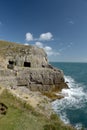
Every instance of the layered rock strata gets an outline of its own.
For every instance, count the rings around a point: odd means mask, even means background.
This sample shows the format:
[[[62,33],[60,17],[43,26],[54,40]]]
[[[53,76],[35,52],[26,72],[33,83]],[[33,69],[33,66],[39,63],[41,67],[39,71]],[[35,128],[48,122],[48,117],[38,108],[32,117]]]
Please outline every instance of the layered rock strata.
[[[4,42],[0,42],[0,46],[2,51],[0,51],[0,82],[8,86],[15,86],[15,88],[17,87],[24,86],[28,88],[33,91],[47,92],[58,91],[59,91],[64,88],[68,88],[67,84],[65,83],[63,71],[59,69],[57,69],[51,66],[48,62],[47,55],[44,50],[39,48],[35,46],[25,46],[21,44],[11,43],[6,42],[2,41]]]
[[[29,88],[29,89],[33,91],[38,91],[36,90],[43,92],[48,92],[52,91],[59,90],[59,91],[64,88],[67,88],[67,86],[64,80],[63,73],[63,71],[55,69],[45,68],[37,68],[39,69],[34,68],[32,69],[28,69],[20,70],[17,75],[17,86],[25,86]]]

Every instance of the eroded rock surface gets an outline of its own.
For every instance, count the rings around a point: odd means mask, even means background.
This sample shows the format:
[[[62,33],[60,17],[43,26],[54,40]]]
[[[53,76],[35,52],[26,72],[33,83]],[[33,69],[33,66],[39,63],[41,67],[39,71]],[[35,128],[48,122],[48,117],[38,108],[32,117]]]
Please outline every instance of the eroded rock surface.
[[[6,42],[2,41],[4,42],[0,42],[0,49],[3,51],[0,51],[0,83],[1,83],[6,86],[8,86],[15,89],[16,88],[22,86],[26,87],[33,91],[50,92],[55,90],[59,91],[63,88],[68,88],[67,84],[65,83],[63,71],[55,68],[50,65],[49,65],[48,61],[47,56],[44,50],[39,48],[35,46],[25,46],[21,44],[12,43]]]
[[[22,70],[18,72],[17,79],[17,86],[25,86],[29,88],[30,90],[37,91],[37,90],[43,92],[50,91],[59,90],[57,89],[61,90],[61,89],[66,87],[67,89],[67,85],[66,85],[64,80],[63,73],[61,70],[46,68],[41,68],[37,69],[33,68],[34,69],[24,69],[22,72]]]

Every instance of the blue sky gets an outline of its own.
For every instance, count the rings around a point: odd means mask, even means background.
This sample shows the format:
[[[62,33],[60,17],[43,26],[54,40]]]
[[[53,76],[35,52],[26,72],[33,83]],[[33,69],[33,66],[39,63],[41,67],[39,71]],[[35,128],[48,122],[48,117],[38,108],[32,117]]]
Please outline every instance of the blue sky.
[[[72,62],[87,62],[87,0],[0,0],[0,40],[4,40],[25,44],[30,44],[38,46],[42,48],[47,52],[49,59],[49,61],[57,61]]]

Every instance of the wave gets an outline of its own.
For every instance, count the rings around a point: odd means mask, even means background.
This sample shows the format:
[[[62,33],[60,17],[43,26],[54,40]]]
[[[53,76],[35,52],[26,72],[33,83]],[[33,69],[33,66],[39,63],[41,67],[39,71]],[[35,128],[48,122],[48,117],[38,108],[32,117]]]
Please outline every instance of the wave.
[[[75,126],[75,127],[77,130],[81,130],[82,126],[83,127],[82,123],[77,123]]]
[[[76,82],[73,78],[69,76],[65,76],[65,81],[68,83],[69,89],[63,89],[61,93],[63,96],[64,94],[64,98],[60,100],[57,100],[52,103],[53,109],[54,109],[56,113],[58,113],[62,121],[63,120],[66,124],[70,124],[71,123],[70,120],[67,115],[67,108],[69,112],[69,110],[75,110],[84,108],[87,102],[87,92],[85,91],[84,90],[85,86],[83,84],[79,83]],[[78,122],[75,124],[78,129],[80,129],[78,128],[82,125],[78,125],[82,123]]]

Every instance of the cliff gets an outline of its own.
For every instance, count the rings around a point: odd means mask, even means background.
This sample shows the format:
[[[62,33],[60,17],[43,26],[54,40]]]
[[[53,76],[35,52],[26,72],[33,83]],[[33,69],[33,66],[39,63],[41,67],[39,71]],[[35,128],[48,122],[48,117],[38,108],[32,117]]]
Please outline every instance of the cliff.
[[[51,66],[48,62],[47,56],[43,49],[38,48],[33,46],[26,46],[19,44],[4,41],[0,41],[0,113],[1,119],[3,116],[3,120],[0,120],[0,124],[1,124],[0,128],[3,130],[4,129],[14,129],[12,128],[19,129],[29,129],[33,130],[35,129],[39,130],[54,129],[56,130],[61,129],[74,130],[74,128],[70,126],[66,126],[54,113],[51,106],[51,97],[54,101],[58,97],[55,92],[59,92],[60,90],[64,88],[68,88],[67,84],[65,83],[63,71],[59,69],[57,69]]]
[[[26,46],[22,44],[11,43],[11,42],[0,41],[0,61],[4,60],[2,61],[4,62],[0,64],[1,66],[6,68],[9,67],[7,68],[12,69],[16,66],[23,67],[34,68],[38,68],[43,67],[48,65],[47,56],[43,49],[37,48],[39,47],[28,45],[30,46]]]
[[[0,82],[6,86],[10,86],[12,88],[22,87],[26,87],[33,91],[39,91],[44,93],[47,92],[59,91],[64,88],[68,88],[67,84],[65,83],[63,71],[55,68],[51,66],[48,62],[47,56],[44,50],[39,48],[35,46],[27,46],[20,44],[13,43],[2,41],[0,41],[0,78]]]

